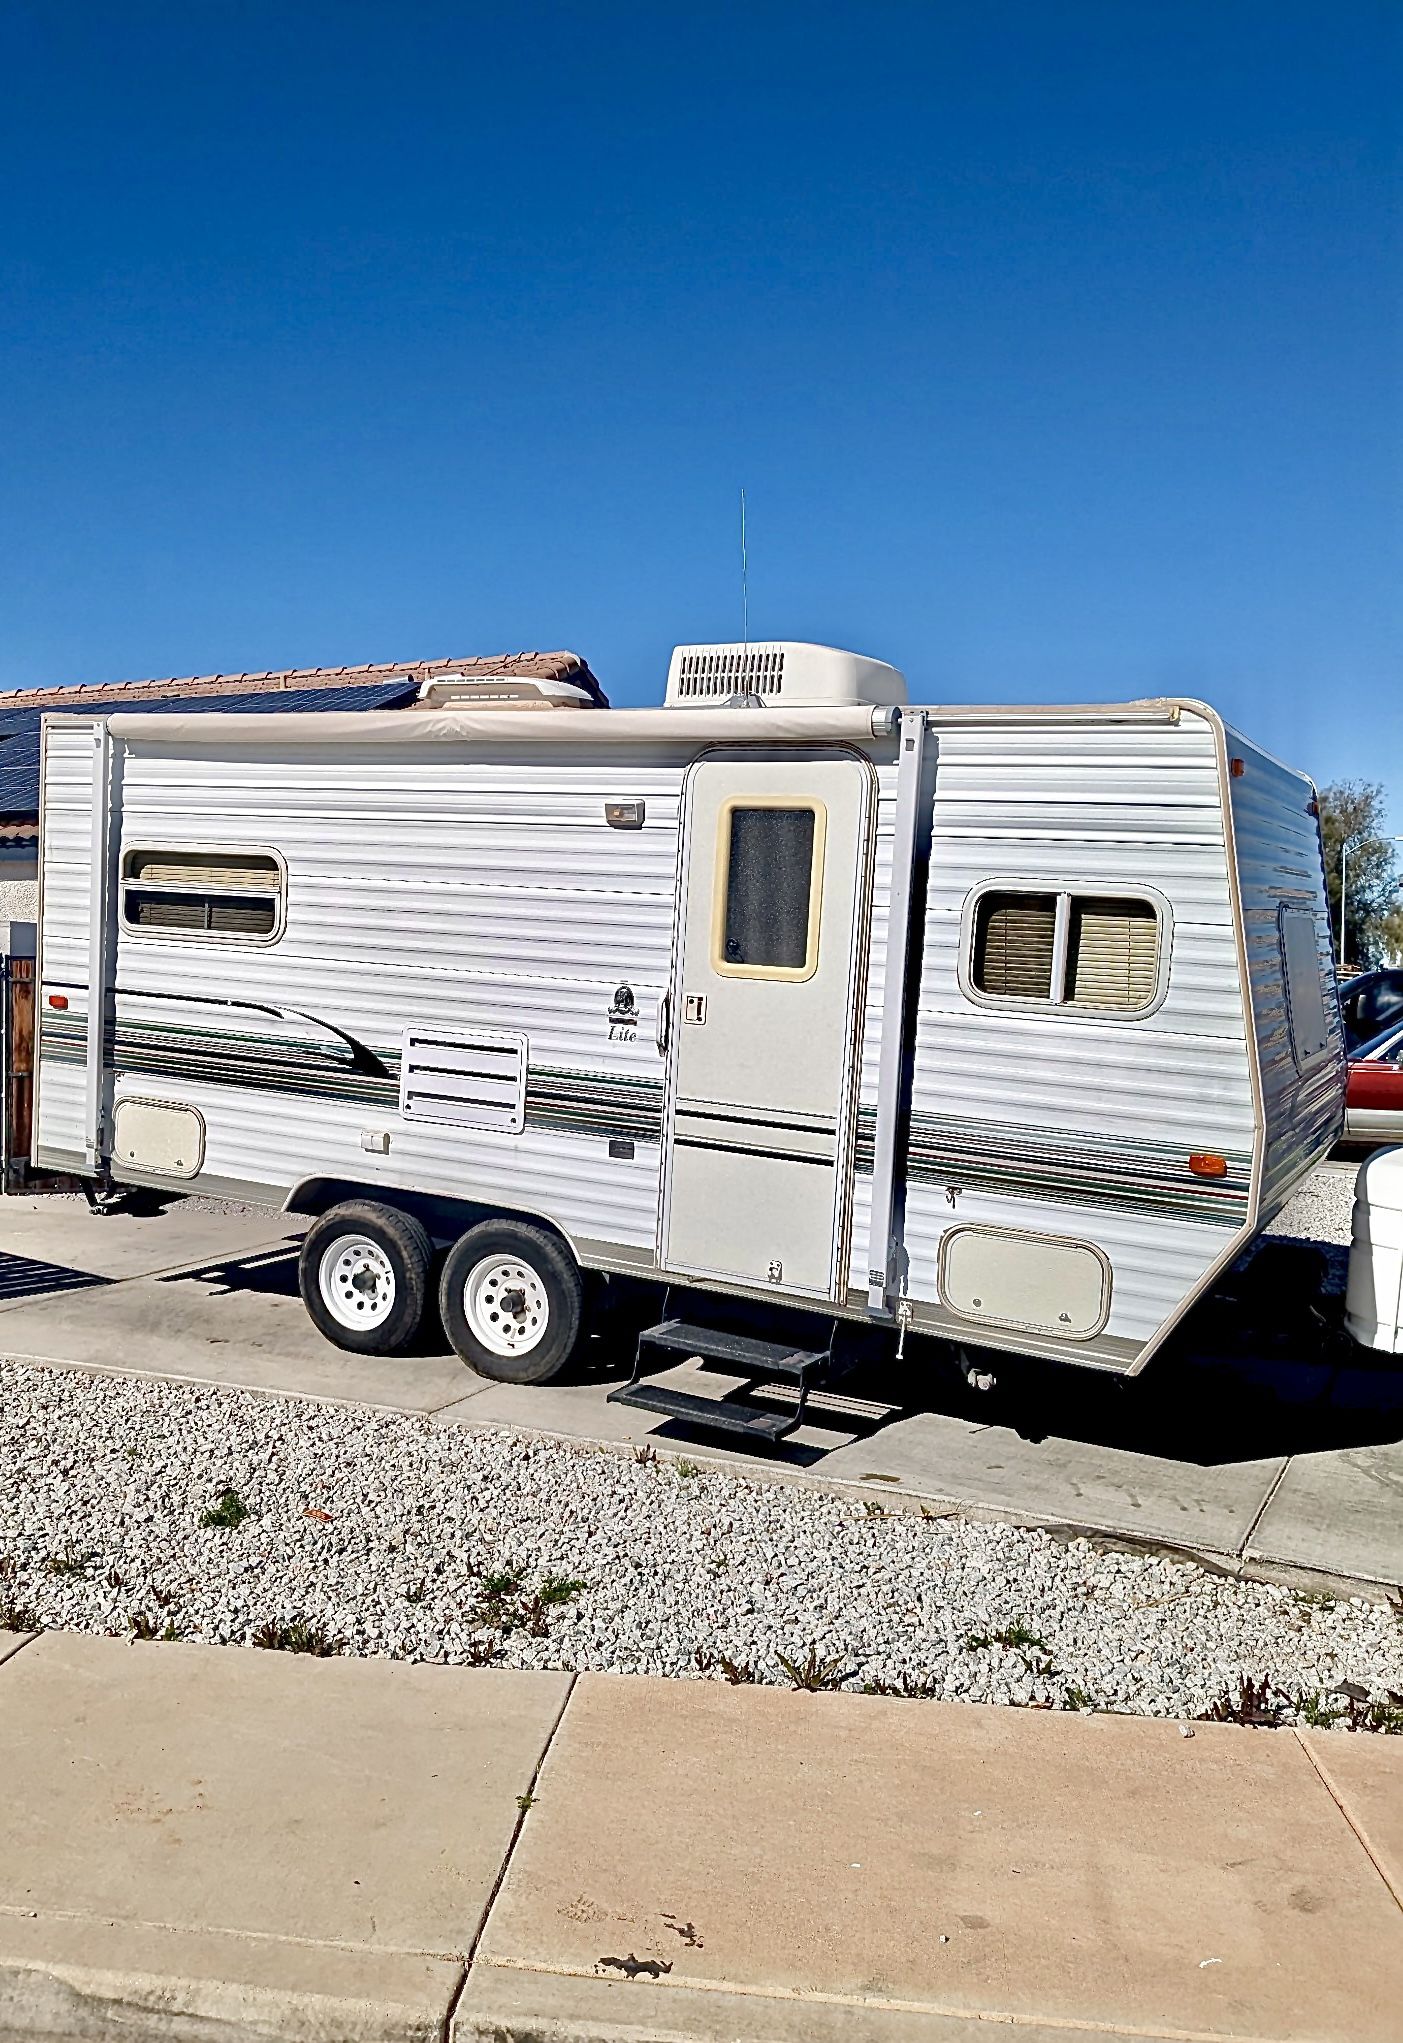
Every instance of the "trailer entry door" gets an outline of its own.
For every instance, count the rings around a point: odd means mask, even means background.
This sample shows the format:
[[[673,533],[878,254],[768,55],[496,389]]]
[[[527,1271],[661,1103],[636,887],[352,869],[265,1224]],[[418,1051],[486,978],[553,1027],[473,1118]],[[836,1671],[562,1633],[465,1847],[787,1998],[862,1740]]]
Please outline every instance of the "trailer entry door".
[[[844,1284],[851,1145],[850,1117],[860,922],[865,887],[871,771],[861,758],[829,755],[703,760],[691,773],[683,833],[681,969],[673,999],[671,1116],[659,1260],[671,1271],[829,1297]]]

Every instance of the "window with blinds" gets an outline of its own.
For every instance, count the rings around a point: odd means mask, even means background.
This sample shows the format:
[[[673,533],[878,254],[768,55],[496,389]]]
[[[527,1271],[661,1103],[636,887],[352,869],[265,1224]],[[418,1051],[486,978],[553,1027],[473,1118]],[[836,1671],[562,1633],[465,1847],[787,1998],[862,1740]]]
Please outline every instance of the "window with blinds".
[[[1038,892],[988,889],[979,897],[974,917],[968,984],[973,993],[987,998],[1130,1014],[1143,1012],[1155,1003],[1160,978],[1161,916],[1156,904],[1142,897],[1059,891]]]
[[[1070,903],[1068,955],[1065,999],[1069,1004],[1114,1009],[1142,1009],[1153,1001],[1158,977],[1159,918],[1151,902],[1119,897],[1073,896]]]
[[[1041,1000],[1050,1000],[1057,914],[1056,895],[990,893],[981,899],[976,928],[974,982],[979,991],[996,997]]]
[[[127,929],[179,937],[205,937],[228,941],[268,942],[280,934],[284,904],[283,866],[270,853],[218,850],[144,849],[127,852],[122,865],[122,920]]]

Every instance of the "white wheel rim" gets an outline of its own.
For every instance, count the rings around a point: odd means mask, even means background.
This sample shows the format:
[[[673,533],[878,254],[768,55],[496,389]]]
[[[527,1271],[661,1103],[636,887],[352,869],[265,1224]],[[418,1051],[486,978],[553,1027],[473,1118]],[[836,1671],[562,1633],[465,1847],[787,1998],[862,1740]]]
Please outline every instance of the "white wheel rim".
[[[380,1326],[394,1309],[398,1292],[394,1269],[384,1250],[368,1236],[339,1236],[324,1252],[319,1266],[318,1279],[321,1298],[335,1321],[349,1330],[358,1331]]]
[[[545,1337],[551,1314],[546,1289],[535,1269],[514,1256],[497,1254],[484,1258],[471,1270],[462,1289],[465,1318],[474,1337],[490,1352],[505,1356],[521,1356],[532,1352]]]

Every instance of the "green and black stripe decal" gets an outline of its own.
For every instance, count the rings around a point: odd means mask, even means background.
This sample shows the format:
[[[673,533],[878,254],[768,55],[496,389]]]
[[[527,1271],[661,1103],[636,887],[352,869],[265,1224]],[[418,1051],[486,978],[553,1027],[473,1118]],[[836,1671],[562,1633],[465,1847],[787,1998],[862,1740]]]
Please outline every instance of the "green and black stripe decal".
[[[109,1035],[107,1054],[119,1076],[155,1076],[398,1110],[400,1047],[376,1046],[371,1054],[382,1071],[362,1069],[350,1045],[333,1040],[323,1044],[248,1031],[124,1020]],[[661,1139],[663,1092],[661,1079],[534,1065],[527,1069],[526,1126],[538,1130],[658,1143]],[[86,1023],[80,1019],[46,1013],[42,1026],[42,1058],[66,1065],[82,1065],[86,1055]]]
[[[1192,1174],[1185,1145],[1071,1134],[1065,1131],[917,1112],[911,1118],[907,1180],[1062,1204],[1148,1212],[1236,1228],[1244,1222],[1249,1208],[1251,1157],[1241,1152],[1222,1152],[1228,1170],[1217,1179]],[[855,1156],[859,1173],[872,1173],[876,1112],[864,1107],[860,1112]]]
[[[1235,1228],[1242,1224],[1249,1208],[1250,1156],[1223,1151],[1228,1171],[1219,1179],[1194,1176],[1182,1145],[1072,1135],[1063,1131],[917,1112],[911,1122],[907,1180],[1060,1204],[1149,1213]],[[244,1030],[208,1028],[182,1023],[123,1020],[109,1036],[108,1055],[119,1076],[145,1075],[398,1110],[400,1052],[398,1046],[373,1048],[370,1070],[349,1044],[333,1039],[320,1043]],[[531,1064],[527,1075],[526,1125],[531,1130],[658,1143],[663,1129],[662,1079]],[[73,1066],[86,1060],[86,1024],[82,1018],[46,1011],[42,1023],[42,1060]],[[872,1174],[876,1113],[866,1106],[859,1113],[856,1148],[857,1172]]]

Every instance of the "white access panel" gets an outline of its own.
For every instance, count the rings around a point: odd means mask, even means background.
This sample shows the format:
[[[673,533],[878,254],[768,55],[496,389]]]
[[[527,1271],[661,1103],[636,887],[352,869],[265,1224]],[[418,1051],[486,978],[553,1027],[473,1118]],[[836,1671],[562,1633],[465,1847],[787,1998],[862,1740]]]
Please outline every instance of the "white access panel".
[[[831,1297],[838,1277],[841,1225],[846,1205],[848,1094],[852,1080],[859,931],[867,852],[871,768],[856,756],[705,759],[691,774],[684,830],[680,972],[673,1003],[672,1100],[660,1258],[667,1269]]]

